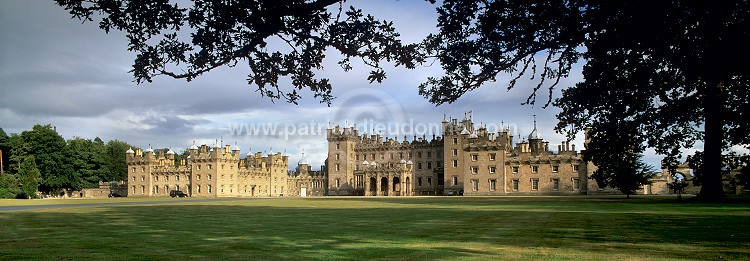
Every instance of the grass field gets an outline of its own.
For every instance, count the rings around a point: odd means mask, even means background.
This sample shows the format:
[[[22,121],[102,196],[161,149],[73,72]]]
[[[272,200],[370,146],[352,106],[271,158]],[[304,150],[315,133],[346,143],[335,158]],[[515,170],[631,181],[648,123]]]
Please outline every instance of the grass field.
[[[63,259],[240,259],[307,260],[358,259],[432,260],[463,259],[486,260],[509,259],[597,260],[648,259],[750,259],[750,203],[709,204],[676,202],[673,198],[655,197],[626,199],[619,197],[576,197],[427,197],[405,198],[301,198],[205,201],[174,199],[127,200],[128,205],[86,206],[69,206],[19,211],[0,211],[0,259],[58,260]],[[18,205],[20,201],[32,204],[76,204],[126,201],[114,199],[99,201],[73,200],[0,201],[0,206]]]

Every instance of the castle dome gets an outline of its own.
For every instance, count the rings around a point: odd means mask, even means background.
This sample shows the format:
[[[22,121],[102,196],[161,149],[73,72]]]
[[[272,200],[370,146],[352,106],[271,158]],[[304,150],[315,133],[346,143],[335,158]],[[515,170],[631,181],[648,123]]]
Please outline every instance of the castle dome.
[[[399,163],[403,164],[406,163],[408,163],[403,159],[401,159]]]
[[[168,152],[165,154],[169,155],[173,155],[176,153],[170,148]]]
[[[465,128],[461,131],[461,133],[459,134],[466,135],[470,134],[468,130]]]
[[[528,139],[531,140],[541,140],[542,138],[542,137],[539,132],[538,132],[536,128],[529,134]]]
[[[247,152],[249,153],[246,154],[247,157],[248,155],[248,157],[253,155],[252,151],[251,150]]]
[[[298,161],[298,165],[309,165],[309,163],[305,157],[303,152],[302,154],[302,158]]]
[[[235,143],[232,149],[232,151],[240,151],[240,147],[236,144],[238,143]]]
[[[197,150],[199,149],[196,145],[194,140],[193,143],[191,147],[189,148],[192,150]]]
[[[374,161],[370,163],[371,166],[375,166],[378,164]]]
[[[412,165],[413,163],[410,159],[407,163],[407,165]]]
[[[370,163],[366,160],[362,162],[362,165],[369,165]]]
[[[129,148],[126,152],[126,154],[134,154],[134,150],[133,152],[132,148]]]
[[[150,152],[153,153],[154,151],[151,147],[149,143],[149,148],[145,151],[146,153]]]

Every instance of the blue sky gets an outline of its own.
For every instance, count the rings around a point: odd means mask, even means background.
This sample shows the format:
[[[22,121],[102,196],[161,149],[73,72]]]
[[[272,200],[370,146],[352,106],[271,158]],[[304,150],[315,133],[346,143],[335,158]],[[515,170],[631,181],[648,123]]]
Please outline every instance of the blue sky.
[[[419,95],[417,86],[429,76],[441,74],[438,64],[414,69],[386,68],[388,78],[381,84],[370,84],[367,80],[368,69],[361,65],[346,73],[337,66],[335,53],[331,52],[321,76],[330,78],[334,87],[333,95],[339,97],[330,108],[313,99],[312,93],[303,93],[304,99],[298,106],[279,101],[274,103],[255,92],[256,87],[246,84],[247,67],[219,68],[191,82],[163,77],[156,78],[153,83],[135,84],[128,71],[136,54],[126,51],[126,39],[118,32],[106,34],[93,23],[80,23],[52,1],[0,1],[0,126],[9,134],[29,129],[35,124],[53,124],[65,139],[77,136],[92,139],[98,136],[105,140],[120,139],[145,149],[149,144],[155,148],[172,147],[177,151],[187,148],[195,141],[199,144],[211,144],[222,138],[225,144],[238,144],[245,155],[251,147],[253,151],[286,151],[295,163],[300,158],[302,149],[313,166],[322,165],[326,155],[325,135],[300,134],[302,126],[336,124],[358,124],[361,128],[363,119],[371,119],[375,122],[398,122],[414,124],[440,123],[444,114],[450,117],[463,117],[466,111],[472,111],[475,122],[512,125],[519,135],[527,136],[533,128],[533,115],[537,115],[538,130],[554,149],[565,137],[554,132],[556,108],[522,106],[534,83],[521,81],[515,90],[505,91],[509,76],[504,75],[497,81],[467,94],[454,103],[435,107]],[[347,1],[347,5],[353,5],[381,19],[393,20],[404,42],[416,42],[435,30],[435,8],[424,1],[387,1]],[[281,129],[296,128],[292,135],[239,135],[231,129],[245,125],[253,127],[276,126]],[[579,65],[569,78],[561,82],[560,86],[570,86],[581,79]],[[658,165],[659,158],[648,152],[647,161]],[[572,143],[583,149],[581,135]],[[547,97],[541,94],[537,104],[543,104]]]

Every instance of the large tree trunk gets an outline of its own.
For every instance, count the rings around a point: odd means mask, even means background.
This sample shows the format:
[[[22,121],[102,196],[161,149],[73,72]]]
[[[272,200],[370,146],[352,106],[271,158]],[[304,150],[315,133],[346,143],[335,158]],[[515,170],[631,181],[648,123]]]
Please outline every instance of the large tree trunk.
[[[708,88],[703,100],[705,123],[704,150],[704,156],[702,170],[702,177],[700,194],[700,198],[705,201],[723,201],[725,197],[722,180],[722,152],[724,133],[723,129],[724,121],[724,111],[723,86],[719,83]]]

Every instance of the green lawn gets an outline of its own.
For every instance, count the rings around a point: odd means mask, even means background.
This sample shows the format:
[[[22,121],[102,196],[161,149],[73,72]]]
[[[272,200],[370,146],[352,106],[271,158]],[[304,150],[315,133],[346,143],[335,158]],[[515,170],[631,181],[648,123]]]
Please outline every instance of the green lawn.
[[[673,198],[656,197],[625,199],[621,197],[574,197],[430,197],[408,198],[296,198],[253,200],[231,200],[201,201],[177,199],[148,199],[140,202],[159,201],[141,205],[77,206],[19,211],[0,211],[0,259],[24,259],[47,260],[72,259],[261,259],[283,260],[378,259],[413,260],[458,259],[492,260],[503,259],[593,259],[597,260],[648,259],[750,259],[750,203],[709,204],[676,202]],[[16,205],[20,202],[66,204],[70,202],[38,200],[34,201],[0,201],[0,206]],[[101,201],[71,200],[75,204]],[[103,202],[119,202],[115,199]]]

